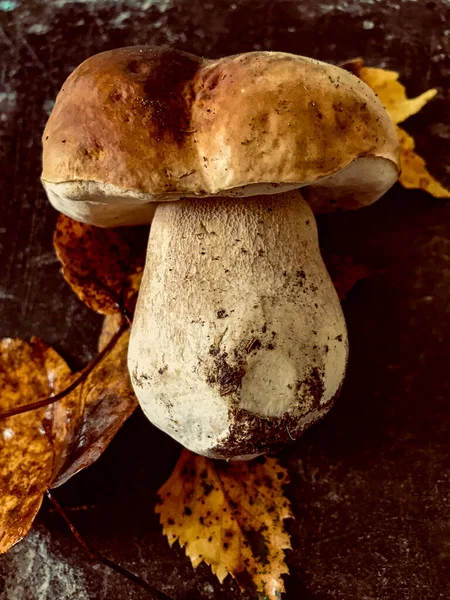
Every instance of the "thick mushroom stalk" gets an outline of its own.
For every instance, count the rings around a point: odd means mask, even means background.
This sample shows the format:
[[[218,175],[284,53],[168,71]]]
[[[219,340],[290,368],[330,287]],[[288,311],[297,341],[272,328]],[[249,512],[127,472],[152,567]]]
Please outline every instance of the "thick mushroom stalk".
[[[194,452],[216,458],[248,459],[268,451],[279,442],[294,439],[329,410],[340,390],[346,369],[348,349],[346,327],[339,300],[320,254],[314,215],[297,190],[282,194],[239,199],[225,198],[189,199],[161,204],[157,207],[150,234],[147,261],[133,325],[129,353],[129,369],[136,394],[145,413],[152,422]]]

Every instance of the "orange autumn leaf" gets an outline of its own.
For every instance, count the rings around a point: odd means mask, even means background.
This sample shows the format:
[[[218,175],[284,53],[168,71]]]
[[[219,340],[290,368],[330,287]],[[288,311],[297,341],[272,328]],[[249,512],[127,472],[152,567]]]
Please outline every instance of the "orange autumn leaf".
[[[54,236],[54,244],[57,255],[62,264],[63,276],[81,300],[92,309],[100,313],[109,314],[125,309],[133,313],[145,261],[145,253],[148,234],[148,227],[126,227],[105,229],[81,223],[61,214],[58,218]]]
[[[195,568],[203,561],[209,565],[221,583],[228,574],[237,579],[242,589],[252,588],[271,600],[279,600],[284,589],[282,575],[289,573],[285,561],[284,550],[291,548],[289,536],[284,528],[284,520],[292,516],[289,503],[284,494],[283,487],[288,481],[287,471],[273,458],[262,458],[247,462],[218,462],[184,450],[171,476],[159,491],[160,502],[155,509],[159,514],[164,533],[171,545],[178,540]]]
[[[437,94],[436,88],[428,90],[416,98],[408,99],[405,88],[398,80],[399,76],[398,72],[377,68],[365,67],[362,59],[356,59],[341,65],[352,72],[370,86],[378,95],[381,101],[388,112],[394,124],[400,123],[421,110],[425,104]],[[415,145],[414,138],[401,128],[397,126],[397,133],[400,145],[400,152],[401,174],[398,181],[406,188],[413,189],[422,189],[437,198],[450,198],[450,192],[437,181],[427,170],[425,160],[414,151]]]
[[[52,438],[52,405],[41,409],[0,420],[0,553],[5,552],[27,534],[40,507],[44,494],[51,482],[55,457],[55,450]],[[70,374],[70,370],[62,358],[42,341],[34,338],[29,343],[20,340],[7,338],[0,341],[0,409],[7,410],[30,403],[40,398],[48,396],[63,388]]]
[[[450,198],[450,191],[443,187],[427,170],[425,160],[414,151],[415,145],[414,138],[401,128],[397,126],[397,132],[400,143],[400,157],[402,170],[399,179],[400,183],[406,188],[415,189],[421,189],[429,193],[436,198]]]
[[[95,462],[107,447],[124,422],[135,410],[137,403],[129,378],[126,362],[129,336],[129,330],[117,322],[116,315],[105,318],[101,344],[107,351],[99,357],[84,379],[72,374],[63,359],[43,342],[34,337],[29,343],[13,339],[0,340],[0,553],[5,552],[27,534],[40,507],[46,490],[60,485],[81,470]],[[30,408],[24,413],[1,418],[2,413],[23,406],[27,406],[67,389],[71,385],[69,391],[56,402],[37,409]],[[105,348],[110,341],[111,348]]]

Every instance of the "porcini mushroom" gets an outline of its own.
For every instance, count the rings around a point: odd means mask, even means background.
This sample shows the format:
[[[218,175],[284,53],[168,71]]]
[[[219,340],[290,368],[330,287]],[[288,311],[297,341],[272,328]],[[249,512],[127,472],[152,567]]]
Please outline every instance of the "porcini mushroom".
[[[133,324],[129,353],[129,369],[138,400],[149,419],[192,451],[215,458],[247,459],[267,451],[279,442],[295,438],[327,412],[340,391],[345,373],[348,349],[346,328],[338,297],[321,258],[313,213],[339,209],[355,209],[375,202],[397,179],[399,170],[398,141],[391,120],[373,92],[355,76],[335,66],[299,56],[275,52],[254,52],[211,61],[175,51],[136,47],[102,53],[85,61],[68,79],[60,93],[44,133],[43,182],[51,203],[69,216],[101,226],[152,222],[145,270]]]

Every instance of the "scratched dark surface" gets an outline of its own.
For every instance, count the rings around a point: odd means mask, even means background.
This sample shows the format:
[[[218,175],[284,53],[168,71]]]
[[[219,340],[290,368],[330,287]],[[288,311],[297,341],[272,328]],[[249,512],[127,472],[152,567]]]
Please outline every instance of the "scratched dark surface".
[[[294,479],[289,491],[296,519],[289,524],[295,550],[286,554],[292,576],[287,581],[287,599],[427,600],[450,598],[450,405],[448,380],[450,251],[448,207],[419,191],[406,192],[397,185],[384,199],[369,209],[319,219],[322,245],[376,268],[378,275],[359,283],[345,303],[351,343],[349,374],[340,400],[329,416],[282,455]],[[188,0],[97,1],[35,0],[0,0],[0,314],[0,335],[26,338],[34,334],[55,345],[74,367],[85,363],[94,352],[101,319],[80,304],[61,278],[51,243],[56,214],[48,204],[40,185],[40,135],[58,89],[74,67],[92,53],[132,44],[164,44],[212,57],[255,49],[282,50],[336,62],[362,55],[369,64],[398,69],[413,95],[437,85],[440,94],[422,113],[406,122],[435,176],[450,186],[450,63],[450,5],[447,0],[432,2],[389,0],[334,1]],[[156,490],[169,475],[180,448],[137,414],[124,427],[100,461],[57,491],[74,522],[98,550],[142,576],[174,599],[240,598],[236,585],[229,580],[220,586],[203,565],[195,573],[179,548],[169,549],[153,513]],[[57,515],[45,504],[30,536],[0,559],[0,597],[5,600],[134,599],[147,598],[148,594],[100,566],[93,565]]]

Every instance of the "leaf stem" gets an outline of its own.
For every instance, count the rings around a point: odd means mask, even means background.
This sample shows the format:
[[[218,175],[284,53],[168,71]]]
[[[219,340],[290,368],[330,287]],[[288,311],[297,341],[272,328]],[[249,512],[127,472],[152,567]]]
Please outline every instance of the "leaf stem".
[[[92,560],[104,565],[131,581],[142,588],[148,591],[155,600],[174,600],[162,592],[152,586],[136,575],[105,557],[94,550],[77,529],[70,519],[66,512],[52,493],[48,490],[46,493],[47,497],[67,524],[71,532],[79,543],[90,556]]]
[[[86,380],[89,375],[107,354],[111,351],[122,334],[129,326],[126,315],[122,320],[119,328],[102,351],[98,353],[95,357],[85,368],[80,374],[68,387],[54,395],[34,402],[10,409],[6,411],[0,412],[0,420],[51,405],[64,398]]]

